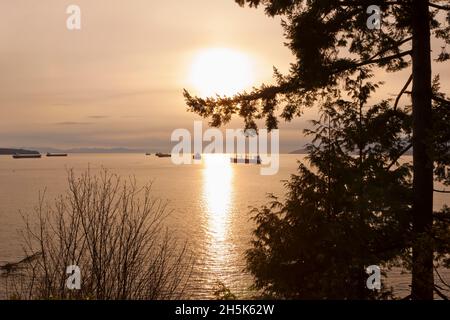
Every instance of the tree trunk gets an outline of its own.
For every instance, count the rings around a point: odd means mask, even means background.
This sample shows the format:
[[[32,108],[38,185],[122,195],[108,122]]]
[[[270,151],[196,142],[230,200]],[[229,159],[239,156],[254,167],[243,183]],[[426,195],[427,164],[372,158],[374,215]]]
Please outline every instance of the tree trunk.
[[[433,299],[434,284],[433,273],[433,247],[429,239],[429,233],[432,227],[433,215],[433,163],[429,149],[431,140],[432,114],[431,100],[432,96],[431,83],[430,30],[428,0],[412,0],[412,22],[413,44],[412,62],[413,66],[413,87],[412,92],[413,114],[413,170],[414,174],[413,189],[413,230],[414,234],[413,249],[412,282],[412,299],[427,300]]]

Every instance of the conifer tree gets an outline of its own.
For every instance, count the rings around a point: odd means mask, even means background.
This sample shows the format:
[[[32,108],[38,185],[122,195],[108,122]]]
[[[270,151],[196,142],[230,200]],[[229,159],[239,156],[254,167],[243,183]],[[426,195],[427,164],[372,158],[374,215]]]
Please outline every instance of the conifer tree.
[[[412,102],[411,114],[412,144],[403,150],[413,150],[413,182],[412,213],[414,241],[412,245],[412,299],[432,299],[434,287],[433,268],[433,254],[435,250],[431,240],[433,221],[433,175],[436,158],[430,147],[435,145],[433,129],[433,100],[449,105],[445,97],[433,95],[432,86],[432,72],[431,39],[442,42],[443,50],[434,57],[440,63],[450,59],[444,48],[450,43],[450,8],[448,1],[438,0],[396,0],[392,1],[370,0],[235,0],[240,5],[253,7],[264,6],[267,16],[282,16],[287,44],[295,58],[288,74],[284,75],[275,70],[276,85],[264,85],[249,92],[243,92],[231,97],[198,98],[185,91],[184,95],[190,110],[210,119],[213,126],[225,125],[235,113],[244,119],[247,128],[255,128],[257,119],[265,119],[266,126],[270,129],[277,128],[280,117],[288,122],[302,113],[304,108],[315,105],[320,98],[337,89],[341,81],[356,73],[362,67],[375,70],[380,68],[392,73],[409,68],[411,73],[392,108],[396,109],[402,96],[412,87],[409,92]],[[380,9],[381,17],[380,28],[368,28],[368,8],[375,5]]]

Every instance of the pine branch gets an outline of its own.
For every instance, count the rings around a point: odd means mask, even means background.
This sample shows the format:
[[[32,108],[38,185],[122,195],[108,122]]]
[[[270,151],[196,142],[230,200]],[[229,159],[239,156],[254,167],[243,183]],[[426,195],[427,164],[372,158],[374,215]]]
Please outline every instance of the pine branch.
[[[235,105],[243,102],[244,101],[256,101],[262,99],[262,100],[275,97],[280,94],[285,94],[299,90],[304,89],[301,83],[288,80],[278,85],[264,86],[249,93],[238,94],[232,97],[225,97],[207,98],[205,99],[197,97],[192,97],[187,90],[184,90],[184,95],[187,102],[188,106],[192,108],[194,112],[199,111],[204,111],[204,107],[212,108],[216,106],[226,106]],[[407,50],[409,51],[402,52],[389,56],[376,59],[369,59],[365,61],[349,63],[345,68],[341,68],[331,71],[329,75],[335,75],[349,70],[356,69],[360,67],[372,64],[383,63],[395,59],[401,58],[411,54],[413,50]],[[378,56],[383,53],[378,53],[372,57]]]
[[[353,7],[356,6],[360,7],[361,6],[366,7],[370,5],[401,5],[405,3],[401,1],[376,1],[370,0],[372,1],[340,1],[339,4],[341,6]]]
[[[368,60],[372,60],[379,56],[384,54],[389,51],[401,46],[402,45],[412,40],[413,39],[412,35],[411,37],[406,38],[402,40],[401,40],[395,44],[395,46],[390,47],[383,50],[377,53],[368,59]]]
[[[447,223],[450,223],[450,216],[446,216],[446,215],[443,216],[441,212],[437,213],[434,213],[433,218],[439,221]]]
[[[371,59],[361,62],[358,63],[353,66],[353,68],[357,68],[363,66],[371,64],[375,64],[382,63],[395,59],[404,57],[405,56],[410,55],[412,52],[412,50],[408,50],[408,51],[401,52],[397,54],[386,57],[381,58],[377,59]],[[348,69],[353,69],[351,68],[350,68]],[[343,70],[341,71],[346,71],[344,70]]]
[[[433,95],[432,98],[434,101],[446,104],[450,104],[450,101],[435,95]]]

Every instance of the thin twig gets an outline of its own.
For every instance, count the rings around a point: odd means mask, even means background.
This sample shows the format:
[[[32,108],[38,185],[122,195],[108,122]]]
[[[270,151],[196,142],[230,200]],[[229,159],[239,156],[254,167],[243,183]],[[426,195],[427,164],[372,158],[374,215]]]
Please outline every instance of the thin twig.
[[[401,98],[411,83],[413,79],[413,75],[411,74],[408,80],[397,97],[393,108],[395,109],[393,110],[397,110],[397,108]]]

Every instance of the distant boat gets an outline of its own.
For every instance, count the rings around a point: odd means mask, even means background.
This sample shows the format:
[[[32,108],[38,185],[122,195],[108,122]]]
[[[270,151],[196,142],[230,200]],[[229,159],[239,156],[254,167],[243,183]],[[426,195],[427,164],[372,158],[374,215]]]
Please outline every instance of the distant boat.
[[[47,155],[45,156],[50,157],[66,157],[69,155],[66,153],[47,153]]]
[[[201,154],[197,153],[194,155],[193,154],[193,159],[196,160],[201,160],[202,158]]]
[[[171,157],[171,154],[159,153],[154,154],[158,157],[163,158]]]
[[[14,154],[12,157],[15,159],[27,159],[40,158],[43,156],[40,154]]]
[[[259,165],[262,164],[262,161],[260,156],[258,154],[256,157],[252,158],[248,157],[250,156],[245,156],[245,158],[235,156],[235,157],[230,158],[231,163],[236,163],[251,164],[255,164]]]

